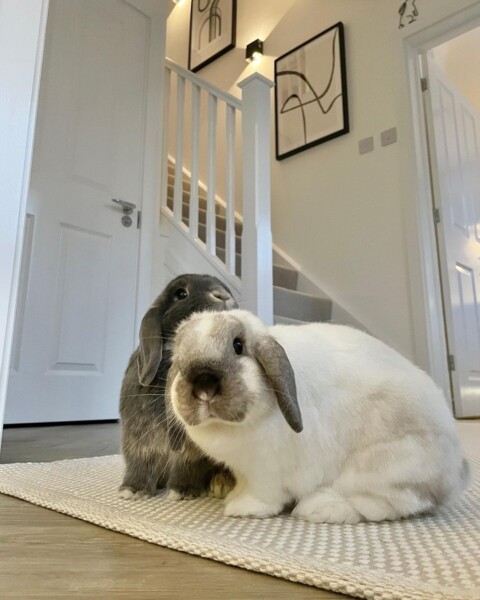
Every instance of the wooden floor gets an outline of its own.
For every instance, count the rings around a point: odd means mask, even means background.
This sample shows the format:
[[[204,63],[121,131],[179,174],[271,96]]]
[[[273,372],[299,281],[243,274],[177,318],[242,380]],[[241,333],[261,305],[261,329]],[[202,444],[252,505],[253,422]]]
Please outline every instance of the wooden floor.
[[[127,599],[147,600],[152,599],[238,600],[259,599],[343,599],[347,597],[218,563],[157,546],[0,494],[0,598],[26,600],[41,598],[54,600],[64,598],[82,598],[90,600]],[[115,424],[93,425],[40,427],[5,430],[0,462],[48,461],[69,458],[104,455],[119,452],[119,426]]]

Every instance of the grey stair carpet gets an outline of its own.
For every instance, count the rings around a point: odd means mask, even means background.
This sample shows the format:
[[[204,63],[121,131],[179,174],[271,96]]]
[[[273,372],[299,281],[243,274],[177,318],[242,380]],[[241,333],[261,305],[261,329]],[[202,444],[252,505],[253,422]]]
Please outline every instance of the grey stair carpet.
[[[331,300],[314,296],[297,291],[275,286],[274,287],[274,299],[275,315],[283,316],[300,321],[329,321],[331,317]]]
[[[291,268],[273,264],[273,284],[278,287],[285,288],[291,290],[296,290],[298,282],[298,271]]]
[[[274,315],[274,323],[275,325],[279,324],[284,325],[303,325],[307,322],[306,321],[300,320],[278,315]]]

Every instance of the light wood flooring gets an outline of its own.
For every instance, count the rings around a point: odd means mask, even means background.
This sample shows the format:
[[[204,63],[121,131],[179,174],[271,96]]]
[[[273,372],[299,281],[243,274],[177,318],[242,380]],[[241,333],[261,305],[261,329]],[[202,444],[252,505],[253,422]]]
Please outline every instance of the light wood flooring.
[[[66,598],[103,599],[188,599],[203,600],[296,599],[340,600],[348,597],[293,583],[156,546],[4,495],[0,495],[0,598],[26,600],[41,598],[54,600]],[[117,424],[95,425],[36,427],[5,430],[0,462],[44,461],[118,453],[120,432]],[[464,447],[480,448],[480,421],[458,422]]]
[[[157,546],[0,494],[0,598],[26,600],[41,598],[52,600],[74,598],[93,600],[124,599],[148,600],[153,599],[238,600],[261,599],[296,600],[314,598],[318,600],[342,600],[344,596],[229,566]],[[111,454],[119,451],[119,426],[115,424],[87,425],[5,429],[0,462],[45,461]]]

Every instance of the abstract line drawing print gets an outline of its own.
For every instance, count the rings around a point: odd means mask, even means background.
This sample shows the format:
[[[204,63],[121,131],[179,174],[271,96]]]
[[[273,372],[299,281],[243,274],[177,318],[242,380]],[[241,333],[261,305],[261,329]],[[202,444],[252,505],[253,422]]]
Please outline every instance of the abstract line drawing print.
[[[192,0],[191,6],[189,54],[189,69],[196,71],[202,68],[229,50],[235,47],[235,38],[236,0]]]
[[[197,0],[197,12],[203,15],[203,20],[199,22],[199,26],[196,43],[196,49],[199,50],[204,46],[212,42],[222,34],[222,12],[218,5],[220,0]],[[208,34],[206,34],[208,29]]]
[[[275,64],[276,136],[277,159],[282,159],[295,153],[343,134],[349,131],[343,31],[343,23],[339,23],[276,60]]]
[[[318,95],[313,87],[304,73],[296,70],[288,70],[277,72],[277,77],[290,75],[301,79],[303,83],[303,90],[308,89],[314,97],[303,102],[299,94],[295,90],[286,98],[279,110],[281,115],[293,110],[300,110],[302,116],[304,145],[308,143],[307,136],[307,125],[304,107],[309,104],[316,103],[323,114],[329,113],[337,100],[342,97],[342,92],[335,95],[333,99],[329,100],[324,100],[331,89],[335,71],[337,67],[336,44],[337,42],[338,30],[336,30],[333,37],[332,44],[332,61],[329,79],[324,90]],[[325,107],[323,101],[325,102]]]

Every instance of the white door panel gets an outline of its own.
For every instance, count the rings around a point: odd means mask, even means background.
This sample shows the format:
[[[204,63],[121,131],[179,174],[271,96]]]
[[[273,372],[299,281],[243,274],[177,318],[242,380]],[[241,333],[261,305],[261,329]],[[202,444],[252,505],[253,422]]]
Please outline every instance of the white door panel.
[[[122,0],[52,0],[49,15],[29,201],[20,297],[24,297],[17,310],[15,341],[6,412],[6,423],[92,420],[117,418],[119,387],[135,339],[134,326],[139,233],[136,227],[136,212],[131,227],[122,226],[122,212],[110,200],[120,198],[140,206],[143,160],[146,63],[149,28],[148,18]]]
[[[454,357],[455,367],[451,374],[455,412],[458,417],[480,416],[480,203],[480,117],[446,77],[433,58],[427,58],[429,89],[427,108],[430,112],[429,132],[434,144],[434,171],[438,180],[436,188],[436,203],[440,210],[441,218],[438,226],[439,248],[444,294],[445,314],[449,351]]]

